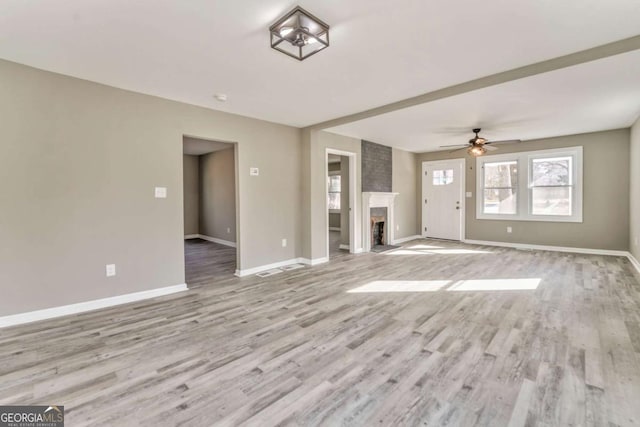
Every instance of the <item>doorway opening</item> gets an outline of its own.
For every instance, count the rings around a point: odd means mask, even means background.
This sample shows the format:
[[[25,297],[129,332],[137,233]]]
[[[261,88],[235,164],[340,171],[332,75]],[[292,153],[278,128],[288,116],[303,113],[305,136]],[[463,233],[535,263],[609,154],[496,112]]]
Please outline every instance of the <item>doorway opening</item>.
[[[185,253],[185,279],[190,288],[209,284],[217,278],[231,276],[235,273],[238,258],[237,231],[237,176],[236,171],[237,145],[233,143],[208,140],[187,136],[183,136],[183,194]]]
[[[326,188],[327,259],[333,259],[348,253],[354,253],[356,249],[355,228],[355,198],[356,194],[355,183],[356,177],[355,153],[331,149],[326,149],[325,166]]]
[[[460,241],[464,240],[465,232],[465,159],[454,159],[450,160],[422,162],[422,235],[425,237]]]

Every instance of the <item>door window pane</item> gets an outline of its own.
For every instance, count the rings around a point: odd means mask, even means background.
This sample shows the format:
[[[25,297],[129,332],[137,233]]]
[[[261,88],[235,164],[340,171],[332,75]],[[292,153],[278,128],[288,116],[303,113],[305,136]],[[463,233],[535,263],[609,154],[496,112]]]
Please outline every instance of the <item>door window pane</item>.
[[[454,173],[453,169],[447,169],[445,170],[434,170],[432,182],[434,186],[447,185],[453,183],[453,173]]]

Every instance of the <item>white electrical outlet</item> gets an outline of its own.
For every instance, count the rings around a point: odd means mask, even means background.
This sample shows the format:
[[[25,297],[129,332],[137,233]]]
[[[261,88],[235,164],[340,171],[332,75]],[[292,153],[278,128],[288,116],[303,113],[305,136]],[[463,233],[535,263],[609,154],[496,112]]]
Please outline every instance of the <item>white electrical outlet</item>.
[[[109,264],[107,265],[106,266],[106,277],[112,277],[116,275],[116,265],[114,264]]]
[[[282,247],[286,247],[287,245],[287,239],[282,239]]]
[[[635,236],[634,241],[635,246],[638,246],[638,238],[639,237]]]
[[[227,233],[230,234],[231,232],[231,230],[229,226],[227,229]]]
[[[167,188],[165,187],[155,187],[155,198],[166,198],[167,196]]]
[[[399,231],[400,228],[398,223],[396,226],[396,231]]]
[[[250,170],[250,176],[259,176],[259,168],[255,167],[251,167]]]
[[[507,233],[512,233],[512,227],[507,227]]]

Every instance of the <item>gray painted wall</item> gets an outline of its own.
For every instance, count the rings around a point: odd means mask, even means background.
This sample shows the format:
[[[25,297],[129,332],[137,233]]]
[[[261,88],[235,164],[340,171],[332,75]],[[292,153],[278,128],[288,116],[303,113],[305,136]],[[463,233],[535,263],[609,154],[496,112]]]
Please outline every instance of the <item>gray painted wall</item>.
[[[235,177],[235,163],[234,148],[230,148],[199,156],[200,203],[199,208],[199,234],[232,242],[236,241]]]
[[[466,198],[466,239],[477,240],[571,247],[614,250],[629,250],[629,172],[630,136],[629,129],[617,130],[537,140],[501,146],[497,154],[576,146],[583,146],[584,192],[583,223],[562,223],[523,221],[477,220],[475,216],[476,203],[475,172],[475,160],[470,156],[466,156],[466,191],[473,192],[473,198]],[[421,170],[422,161],[461,157],[446,152],[426,153],[417,155],[416,170]],[[422,209],[421,199],[422,181],[418,180],[417,204],[418,210]],[[513,233],[509,234],[505,231],[507,226],[513,227]]]
[[[417,174],[416,155],[417,154],[393,148],[392,191],[400,194],[396,195],[394,216],[396,224],[395,239],[418,235],[420,226],[416,216],[417,206],[416,192],[418,188],[417,185],[417,180],[419,173]]]
[[[199,166],[199,160],[198,156],[190,155],[183,155],[183,184],[184,206],[184,234],[187,235],[199,234],[199,209],[200,204]]]
[[[362,145],[362,192],[392,192],[392,148],[386,146],[363,140]]]
[[[640,117],[631,128],[630,143],[630,233],[630,251],[636,259],[640,261]]]
[[[210,140],[237,142],[239,258],[239,268],[246,269],[301,256],[301,130],[118,89],[5,61],[0,61],[0,115],[3,124],[0,128],[0,192],[4,201],[0,214],[0,283],[4,284],[0,301],[0,316],[59,306],[184,283],[183,152],[183,134]],[[154,199],[154,186],[167,186],[167,199]],[[105,278],[105,264],[117,264],[117,277]],[[259,177],[249,176],[249,167],[260,167]],[[288,238],[289,246],[281,247],[281,238]],[[255,212],[260,212],[260,221],[255,221]]]

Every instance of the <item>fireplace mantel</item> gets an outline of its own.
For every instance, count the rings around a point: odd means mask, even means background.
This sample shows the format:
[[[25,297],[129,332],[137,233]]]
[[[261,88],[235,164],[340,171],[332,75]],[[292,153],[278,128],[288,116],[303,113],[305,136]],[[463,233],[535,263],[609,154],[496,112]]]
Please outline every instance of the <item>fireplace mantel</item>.
[[[363,201],[362,205],[363,219],[362,223],[363,229],[363,252],[369,252],[371,249],[371,235],[370,231],[371,221],[371,208],[387,208],[387,223],[385,227],[387,235],[387,244],[393,244],[394,240],[395,227],[394,214],[394,203],[395,197],[400,193],[392,192],[362,192]]]

